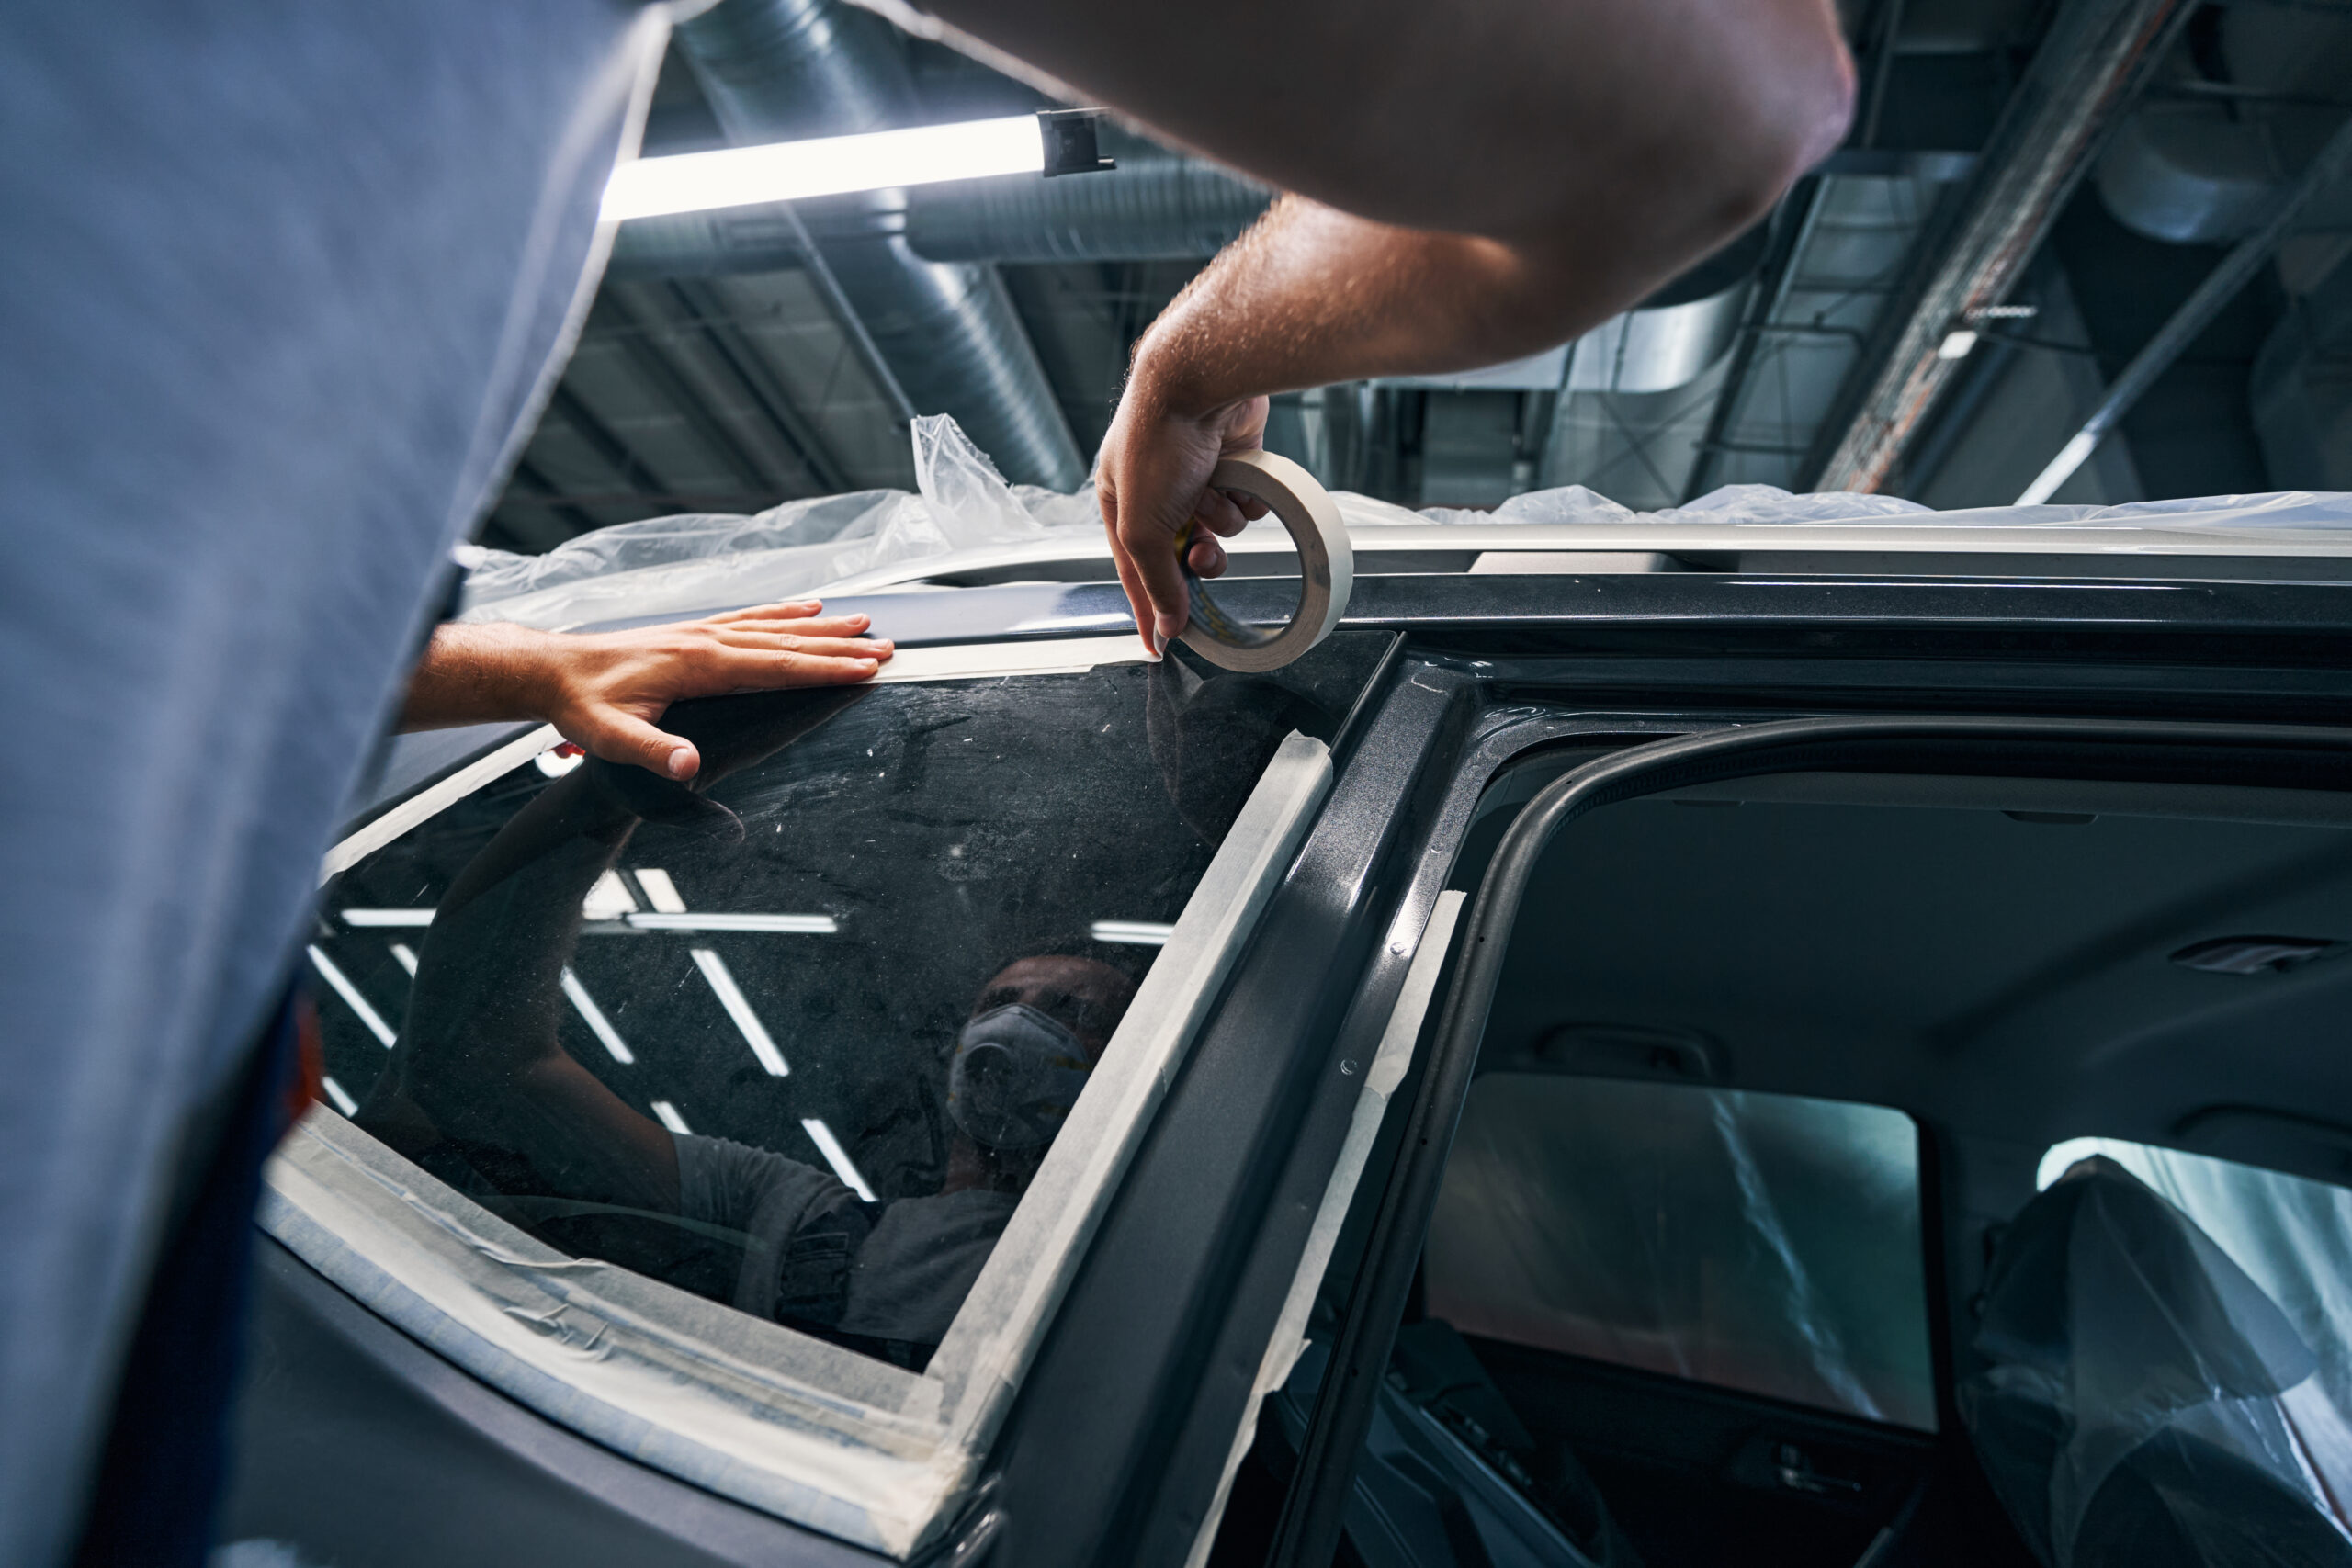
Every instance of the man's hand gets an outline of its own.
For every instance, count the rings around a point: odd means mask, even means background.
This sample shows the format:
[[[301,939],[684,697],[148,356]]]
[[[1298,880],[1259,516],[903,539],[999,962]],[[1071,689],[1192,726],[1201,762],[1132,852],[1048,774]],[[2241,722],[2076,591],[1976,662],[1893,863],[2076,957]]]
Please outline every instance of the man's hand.
[[[693,743],[658,728],[658,721],[673,701],[743,691],[853,683],[870,679],[893,652],[893,644],[864,637],[867,616],[823,617],[820,601],[760,605],[695,622],[600,634],[554,634],[501,623],[449,624],[437,628],[412,682],[399,726],[408,731],[505,719],[541,719],[594,755],[681,780],[694,777],[702,761]]]
[[[1271,6],[1259,0],[924,0],[930,14],[1062,84],[1067,100],[1109,105],[1159,133],[1291,194],[1195,280],[1144,336],[1101,466],[1102,499],[1114,558],[1148,643],[1181,631],[1187,610],[1171,541],[1196,513],[1214,533],[1232,531],[1230,503],[1203,491],[1216,452],[1257,444],[1265,395],[1366,378],[1449,373],[1501,363],[1571,340],[1629,307],[1761,219],[1795,178],[1840,141],[1853,107],[1854,74],[1833,0],[1301,0]],[[1204,537],[1192,564],[1214,571],[1223,551]]]
[[[1193,414],[1176,412],[1163,399],[1146,394],[1124,399],[1102,448],[1097,494],[1121,581],[1132,605],[1139,633],[1157,654],[1185,627],[1189,598],[1179,566],[1175,541],[1189,523],[1193,528],[1186,557],[1194,571],[1205,578],[1221,574],[1227,560],[1215,536],[1230,536],[1267,511],[1263,503],[1206,488],[1218,459],[1232,452],[1261,448],[1270,403],[1260,396]]]

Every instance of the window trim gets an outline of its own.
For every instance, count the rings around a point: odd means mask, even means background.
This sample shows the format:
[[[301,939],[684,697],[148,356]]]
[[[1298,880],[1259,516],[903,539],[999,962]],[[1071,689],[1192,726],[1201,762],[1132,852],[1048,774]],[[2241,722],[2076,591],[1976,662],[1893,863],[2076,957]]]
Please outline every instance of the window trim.
[[[318,1110],[300,1122],[266,1170],[261,1227],[372,1311],[507,1395],[594,1440],[695,1484],[859,1545],[904,1558],[934,1537],[969,1487],[1129,1161],[1329,791],[1334,770],[1327,745],[1295,732],[1276,750],[1197,885],[1093,1075],[925,1372],[915,1374],[602,1262],[571,1258],[487,1212],[332,1112]],[[898,682],[1070,672],[1145,660],[1133,637],[910,650],[885,669]],[[329,853],[331,875],[560,739],[545,728],[512,741],[368,823]]]

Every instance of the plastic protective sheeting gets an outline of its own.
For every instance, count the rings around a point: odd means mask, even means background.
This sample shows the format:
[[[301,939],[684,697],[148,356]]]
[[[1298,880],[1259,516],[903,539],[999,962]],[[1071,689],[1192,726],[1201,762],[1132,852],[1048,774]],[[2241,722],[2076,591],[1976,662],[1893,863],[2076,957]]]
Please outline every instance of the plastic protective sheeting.
[[[1928,1431],[1936,1427],[1927,1331],[1916,1131],[1906,1115],[1885,1108],[1687,1086],[1519,1073],[1482,1075],[1467,1098],[1430,1228],[1426,1258],[1427,1311],[1462,1332],[1705,1382]]]
[[[2297,1568],[2352,1564],[2345,1504],[2352,1495],[2352,1440],[2335,1389],[2344,1363],[2342,1315],[2304,1319],[2326,1342],[2338,1379],[2325,1377],[2312,1343],[2256,1280],[2188,1216],[2111,1158],[2083,1159],[2023,1210],[2001,1238],[1992,1263],[1974,1345],[1986,1368],[1962,1383],[1959,1404],[1988,1476],[2028,1542],[2052,1568]],[[2344,1193],[2192,1156],[2158,1156],[2166,1161],[2237,1172],[2227,1199],[2253,1221],[2251,1235],[2287,1245],[2290,1258],[2314,1242],[2339,1292],[2345,1266]],[[2295,1235],[2303,1220],[2289,1187],[2333,1196],[2336,1223],[2330,1234]]]
[[[1069,494],[1008,483],[950,416],[930,414],[911,423],[917,492],[876,490],[793,501],[751,516],[693,513],[594,529],[539,557],[470,548],[462,619],[514,622],[550,629],[808,595],[850,579],[965,550],[1044,540],[1059,534],[1090,535],[1102,526],[1093,484]],[[1705,525],[1883,523],[1909,515],[1946,527],[2098,526],[2243,532],[2352,530],[2352,496],[2292,492],[2095,507],[2049,506],[1938,513],[1896,498],[1843,492],[1795,495],[1767,485],[1724,486],[1684,508],[1636,513],[1580,485],[1513,496],[1492,513],[1454,509],[1411,510],[1348,491],[1332,495],[1344,522],[1351,527],[1431,524],[1568,525],[1689,523]]]
[[[2295,491],[2201,497],[2104,505],[2004,506],[1939,512],[1900,498],[1845,491],[1794,494],[1773,486],[1749,484],[1723,486],[1685,506],[1652,513],[1635,513],[1580,485],[1512,496],[1492,512],[1433,509],[1413,520],[1478,524],[1582,525],[1650,525],[1681,523],[1717,525],[1877,524],[1909,516],[1940,528],[2110,527],[2191,532],[2301,533],[2352,530],[2352,494]]]

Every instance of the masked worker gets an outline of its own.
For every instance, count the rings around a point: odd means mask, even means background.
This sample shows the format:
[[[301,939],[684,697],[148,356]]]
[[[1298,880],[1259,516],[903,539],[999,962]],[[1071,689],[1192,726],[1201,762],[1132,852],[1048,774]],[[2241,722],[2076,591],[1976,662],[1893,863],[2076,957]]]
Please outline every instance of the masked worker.
[[[639,132],[673,7],[623,0],[424,0],[295,7],[247,0],[109,0],[0,11],[0,468],[8,547],[0,553],[0,662],[13,740],[0,754],[0,1562],[198,1562],[219,1464],[253,1203],[283,1088],[287,994],[321,859],[441,597],[447,560],[500,491],[550,389],[596,282],[600,193]],[[1219,452],[1256,443],[1269,392],[1348,378],[1466,368],[1542,350],[1601,322],[1747,226],[1843,131],[1852,79],[1829,0],[1296,0],[1278,6],[1229,0],[944,0],[944,22],[1178,141],[1294,193],[1193,284],[1142,341],[1100,472],[1121,572],[1148,635],[1172,637],[1185,613],[1172,539],[1192,517],[1229,532],[1240,514],[1203,485]],[[590,743],[668,771],[689,762],[640,711]],[[725,0],[812,14],[834,0]],[[440,717],[482,713],[462,685]],[[1193,563],[1213,573],[1220,548],[1203,536]]]

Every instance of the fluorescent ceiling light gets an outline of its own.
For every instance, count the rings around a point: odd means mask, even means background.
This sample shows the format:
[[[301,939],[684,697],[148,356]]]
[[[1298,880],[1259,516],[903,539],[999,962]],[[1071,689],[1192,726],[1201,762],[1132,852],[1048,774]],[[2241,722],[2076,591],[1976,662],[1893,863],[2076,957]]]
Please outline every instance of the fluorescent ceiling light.
[[[687,907],[666,871],[645,867],[633,873],[639,887],[655,911],[673,914],[685,913]]]
[[[719,955],[708,949],[693,949],[691,954],[711,987],[764,1069],[774,1077],[786,1077],[789,1070],[778,1049]]]
[[[434,908],[345,908],[341,914],[346,924],[356,928],[402,927],[425,927],[431,924],[435,913]]]
[[[1953,361],[1964,358],[1971,353],[1978,342],[1979,334],[1974,329],[1953,329],[1946,334],[1937,351],[1937,355],[1940,360]]]
[[[1091,925],[1091,940],[1103,943],[1156,946],[1164,945],[1173,933],[1174,926],[1165,923],[1121,920],[1097,920]]]
[[[1041,126],[1034,114],[1009,118],[746,147],[628,162],[615,168],[603,197],[601,218],[610,221],[1018,173],[1042,173],[1046,161]]]
[[[567,966],[561,971],[560,985],[563,991],[594,1033],[616,1062],[625,1065],[633,1064],[635,1057],[613,1026],[587,993],[572,970]]]
[[[650,1108],[662,1124],[675,1135],[691,1135],[690,1128],[673,1104],[667,1100],[650,1100]]]
[[[418,971],[418,959],[413,950],[405,943],[395,942],[390,945],[390,951],[393,957],[413,978]]]
[[[836,934],[839,927],[832,917],[822,915],[698,912],[688,914],[655,913],[632,913],[624,918],[631,929],[665,931],[770,932],[799,934]]]
[[[2086,432],[2078,432],[2018,499],[2016,505],[2041,505],[2071,477],[2097,446],[2099,436]]]
[[[320,974],[342,998],[364,1024],[388,1050],[395,1043],[395,1032],[342,970],[315,943],[307,947],[308,954]]]
[[[637,911],[637,902],[621,879],[614,871],[608,869],[601,874],[583,898],[582,914],[584,919],[594,921],[618,919]]]
[[[322,1077],[322,1086],[330,1100],[340,1112],[347,1118],[356,1113],[357,1104],[331,1075]]]
[[[876,1195],[828,1125],[820,1118],[803,1118],[801,1123],[839,1179],[857,1192],[861,1199],[869,1203],[877,1201]]]

